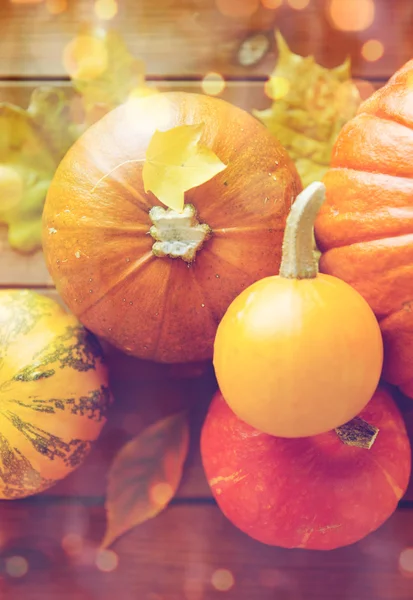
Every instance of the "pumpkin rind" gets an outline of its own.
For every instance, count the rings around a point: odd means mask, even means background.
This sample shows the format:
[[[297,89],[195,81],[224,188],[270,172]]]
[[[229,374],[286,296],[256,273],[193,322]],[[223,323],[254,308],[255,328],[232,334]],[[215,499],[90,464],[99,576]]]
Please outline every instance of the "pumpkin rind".
[[[100,346],[93,336],[83,328],[76,318],[66,312],[53,300],[29,290],[1,290],[0,298],[0,497],[8,499],[18,498],[37,493],[51,486],[81,464],[106,421],[106,416],[111,400],[106,369],[103,363]]]
[[[361,418],[379,430],[370,450],[344,444],[334,431],[312,437],[292,439],[270,436],[251,427],[236,417],[218,391],[212,401],[201,434],[201,456],[206,475],[214,497],[222,511],[233,524],[250,536],[264,543],[281,547],[329,550],[354,543],[379,527],[395,510],[408,485],[411,467],[410,446],[403,419],[388,390],[380,386],[370,402],[360,414]]]
[[[388,83],[362,104],[356,117],[343,128],[335,145],[330,169],[324,178],[327,192],[327,201],[320,211],[315,230],[317,243],[323,254],[320,260],[320,271],[343,279],[363,295],[379,319],[384,341],[384,379],[397,386],[413,397],[413,321],[412,314],[413,284],[413,61],[410,61],[391,78]]]
[[[229,304],[241,290],[256,280],[277,272],[280,264],[282,237],[288,210],[302,187],[295,167],[280,143],[251,115],[225,101],[202,95],[173,92],[131,101],[114,110],[89,129],[74,145],[63,160],[50,187],[44,210],[44,248],[47,265],[60,294],[73,313],[92,331],[124,351],[141,358],[173,363],[210,359],[217,325]],[[142,178],[142,162],[124,164],[95,186],[100,179],[118,165],[131,160],[143,161],[148,144],[155,130],[166,130],[179,125],[205,122],[200,144],[208,146],[228,167],[209,181],[185,193],[185,203],[195,206],[198,222],[211,228],[211,234],[190,264],[178,258],[154,256],[154,239],[148,234],[153,224],[149,215],[151,208],[161,204],[151,193],[145,194]]]

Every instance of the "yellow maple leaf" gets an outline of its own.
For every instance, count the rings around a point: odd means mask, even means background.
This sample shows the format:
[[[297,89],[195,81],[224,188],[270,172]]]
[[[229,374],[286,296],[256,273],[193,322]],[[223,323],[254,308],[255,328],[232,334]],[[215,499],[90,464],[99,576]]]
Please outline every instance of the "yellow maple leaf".
[[[304,186],[322,178],[329,165],[333,146],[340,130],[356,113],[361,100],[357,87],[351,79],[349,58],[342,64],[332,69],[328,69],[316,63],[313,56],[303,57],[292,52],[278,30],[275,34],[278,48],[278,58],[276,66],[265,85],[266,93],[273,101],[269,108],[261,111],[253,110],[253,114],[276,136],[295,162]]]
[[[143,168],[143,179],[145,192],[151,191],[160,201],[168,207],[178,212],[182,212],[184,205],[184,193],[189,190],[206,182],[226,168],[225,164],[220,160],[212,150],[199,143],[205,126],[203,123],[192,125],[181,125],[165,131],[156,131],[152,137],[147,149],[145,162]]]

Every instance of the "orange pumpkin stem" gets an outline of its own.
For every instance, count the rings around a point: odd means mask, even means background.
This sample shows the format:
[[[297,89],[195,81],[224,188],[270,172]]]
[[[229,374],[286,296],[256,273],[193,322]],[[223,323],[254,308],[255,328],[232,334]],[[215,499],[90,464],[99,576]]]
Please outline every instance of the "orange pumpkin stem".
[[[318,271],[318,263],[315,257],[314,250],[314,236],[313,238],[314,225],[317,214],[325,199],[325,187],[323,183],[319,182],[313,182],[302,191],[297,197],[291,208],[286,225],[283,242],[281,267],[279,273],[281,277],[292,279],[307,279],[316,278]]]
[[[379,429],[365,421],[359,417],[355,417],[355,418],[335,430],[341,441],[347,445],[367,449],[371,449],[376,439],[379,432]]]

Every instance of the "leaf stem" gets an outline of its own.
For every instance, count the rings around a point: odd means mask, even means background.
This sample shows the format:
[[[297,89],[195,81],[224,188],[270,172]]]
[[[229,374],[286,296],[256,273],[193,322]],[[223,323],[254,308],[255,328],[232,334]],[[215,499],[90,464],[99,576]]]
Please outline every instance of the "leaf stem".
[[[95,193],[94,192],[97,187],[103,180],[109,176],[116,170],[126,164],[135,163],[143,163],[145,160],[145,158],[141,159],[133,159],[127,160],[119,164],[112,169],[107,173],[105,174],[96,182],[91,191],[91,193]]]
[[[279,273],[281,277],[293,279],[308,279],[317,277],[318,267],[314,252],[314,246],[313,235],[314,223],[319,210],[325,199],[325,187],[323,183],[319,182],[313,182],[302,191],[297,197],[291,208],[286,225],[283,242],[281,267]]]

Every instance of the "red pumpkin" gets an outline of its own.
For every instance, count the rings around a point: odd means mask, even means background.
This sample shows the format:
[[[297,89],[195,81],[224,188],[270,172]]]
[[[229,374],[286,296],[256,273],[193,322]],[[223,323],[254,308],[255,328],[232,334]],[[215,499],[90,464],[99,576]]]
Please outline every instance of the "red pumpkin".
[[[408,484],[411,458],[409,441],[403,421],[398,409],[387,390],[379,388],[368,405],[360,415],[362,419],[379,430],[372,447],[368,449],[344,444],[335,431],[312,437],[291,439],[275,437],[259,432],[237,418],[218,392],[212,402],[203,427],[201,438],[202,461],[211,490],[221,510],[234,525],[252,537],[264,543],[289,548],[302,548],[328,550],[354,543],[376,529],[393,513]]]
[[[127,353],[141,358],[172,363],[210,359],[217,325],[231,301],[246,287],[256,280],[277,272],[280,264],[283,232],[288,211],[301,186],[295,167],[280,143],[252,116],[227,102],[207,96],[177,92],[156,95],[132,101],[114,110],[89,129],[68,152],[59,167],[49,190],[44,211],[44,251],[47,265],[60,294],[73,313],[92,331]],[[152,193],[145,193],[142,178],[142,165],[148,145],[156,129],[165,131],[179,125],[205,123],[201,143],[212,150],[228,167],[207,182],[185,193],[185,201],[196,209],[192,223],[165,231],[165,216],[149,214],[153,207],[161,205]],[[188,226],[192,232],[198,223],[207,224],[211,230],[210,239],[199,240],[193,262],[174,256],[173,247],[168,256],[161,256],[153,247],[159,237],[165,235],[169,241],[188,240]]]
[[[413,167],[413,61],[409,61],[389,82],[361,105],[357,116],[344,126],[335,144],[330,168],[324,179],[328,199],[319,214],[315,229],[318,246],[323,253],[320,262],[320,271],[343,279],[363,295],[379,320],[384,342],[384,362],[383,379],[397,386],[413,398]]]

